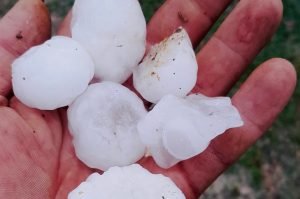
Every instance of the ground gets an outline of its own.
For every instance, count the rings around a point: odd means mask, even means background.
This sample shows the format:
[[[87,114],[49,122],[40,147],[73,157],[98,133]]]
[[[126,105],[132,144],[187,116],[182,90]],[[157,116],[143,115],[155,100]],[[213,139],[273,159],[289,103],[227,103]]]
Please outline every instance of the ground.
[[[226,173],[219,177],[213,185],[203,194],[202,199],[209,199],[238,198],[242,199],[261,198],[286,198],[288,199],[300,197],[300,169],[298,168],[300,164],[300,133],[298,132],[300,128],[300,86],[299,82],[292,100],[278,119],[269,130],[268,134],[259,141],[232,167]],[[284,3],[285,8],[283,21],[277,33],[269,44],[256,59],[243,78],[243,79],[253,70],[255,66],[272,57],[282,57],[288,59],[294,64],[297,71],[299,81],[300,65],[300,1],[296,0],[285,0]],[[66,0],[62,1],[56,0],[45,0],[51,12],[54,24],[58,24],[71,6],[73,2],[72,0]],[[150,18],[153,13],[161,4],[163,0],[140,0],[147,20]],[[13,5],[16,0],[1,0],[0,5],[0,17]],[[214,29],[219,25],[226,15],[224,15],[219,21]],[[230,7],[226,13],[231,9]]]

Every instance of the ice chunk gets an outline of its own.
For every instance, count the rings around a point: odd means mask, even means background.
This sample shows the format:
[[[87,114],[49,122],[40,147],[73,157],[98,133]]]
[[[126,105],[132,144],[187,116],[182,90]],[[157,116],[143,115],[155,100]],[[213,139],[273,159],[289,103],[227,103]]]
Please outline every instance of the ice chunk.
[[[145,154],[145,146],[141,141],[138,135],[137,128],[138,121],[145,116],[147,112],[141,99],[137,97],[134,93],[125,87],[119,84],[111,82],[104,82],[90,85],[87,90],[70,105],[68,112],[69,129],[73,137],[73,141],[78,158],[90,167],[105,170],[113,166],[125,166],[133,163],[140,159]]]
[[[172,155],[169,152],[164,146],[162,142],[162,139],[161,139],[154,145],[149,145],[152,146],[148,148],[148,152],[154,159],[157,165],[158,165],[162,168],[169,168],[176,164],[181,160],[177,158],[176,158]]]
[[[207,115],[214,119],[219,125],[223,124],[223,131],[225,131],[225,129],[239,127],[243,125],[243,122],[237,109],[232,105],[231,100],[229,97],[213,97],[213,98],[205,96],[201,94],[192,94],[194,95],[189,95],[186,99],[193,107],[199,110],[201,110],[207,117]],[[224,119],[222,118],[226,118],[226,122]]]
[[[156,103],[164,96],[168,94],[184,97],[192,90],[196,83],[198,67],[194,51],[191,42],[187,33],[183,28],[179,28],[174,34],[160,43],[153,46],[148,54],[140,65],[134,70],[133,79],[135,89],[149,102]]]
[[[72,38],[80,42],[91,54],[96,64],[96,68],[95,77],[102,80],[111,81],[122,83],[132,74],[133,67],[136,67],[143,57],[146,46],[146,22],[138,0],[89,0],[88,2],[85,0],[75,0],[71,25]]]
[[[207,147],[212,139],[221,134],[230,128],[242,126],[243,122],[236,108],[231,103],[230,98],[226,97],[209,98],[200,94],[194,94],[184,98],[168,95],[162,98],[158,104],[138,123],[138,129],[141,139],[148,148],[149,151],[158,165],[164,168],[168,168],[174,165],[180,161],[188,159],[204,151]]]
[[[83,47],[77,42],[68,37],[56,36],[41,45],[30,48],[29,50],[13,62],[12,67],[12,81],[14,94],[21,102],[30,107],[46,110],[51,110],[68,105],[86,89],[94,74],[94,64],[91,57]]]
[[[149,172],[147,170],[136,164],[130,166],[124,167],[115,167],[111,168],[102,175],[97,174],[93,174],[84,182],[69,194],[68,199],[89,199],[93,198],[126,199],[155,199],[153,198],[162,199],[185,199],[184,195],[178,187],[168,178],[160,174],[156,175]]]
[[[204,151],[207,147],[210,140],[204,136],[206,128],[200,129],[196,128],[199,126],[195,125],[195,120],[190,118],[181,117],[179,118],[175,118],[167,123],[165,127],[164,133],[162,135],[162,139],[163,145],[166,149],[171,155],[179,160],[184,160],[192,157],[200,153],[198,151]]]

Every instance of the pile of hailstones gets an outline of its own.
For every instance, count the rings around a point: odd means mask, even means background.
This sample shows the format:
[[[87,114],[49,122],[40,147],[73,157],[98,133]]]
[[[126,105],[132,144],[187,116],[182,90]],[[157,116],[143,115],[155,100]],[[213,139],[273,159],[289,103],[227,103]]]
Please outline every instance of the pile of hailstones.
[[[52,110],[69,105],[68,114],[69,129],[72,136],[77,157],[89,167],[107,171],[102,175],[96,173],[92,175],[76,189],[69,194],[69,199],[82,198],[185,198],[183,194],[170,179],[160,175],[154,175],[134,163],[147,154],[152,156],[157,164],[163,168],[170,168],[180,161],[188,159],[204,151],[212,139],[224,132],[229,128],[238,127],[243,124],[237,109],[233,107],[229,98],[223,97],[210,98],[200,94],[194,94],[188,95],[197,82],[197,64],[194,52],[188,35],[183,28],[179,28],[168,38],[153,46],[144,57],[146,46],[146,23],[140,6],[137,0],[90,0],[87,4],[86,0],[76,0],[74,6],[71,27],[72,38],[60,36],[55,36],[41,45],[33,47],[12,64],[12,79],[14,94],[21,102],[30,107],[45,110]],[[134,87],[145,101],[155,104],[152,110],[147,111],[142,100],[133,92],[122,85],[132,74]]]

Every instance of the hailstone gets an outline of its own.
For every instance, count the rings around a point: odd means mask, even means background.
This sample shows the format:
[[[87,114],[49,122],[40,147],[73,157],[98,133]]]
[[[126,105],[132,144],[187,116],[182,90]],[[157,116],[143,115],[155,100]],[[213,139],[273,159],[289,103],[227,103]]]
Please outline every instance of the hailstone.
[[[142,141],[147,147],[150,153],[158,165],[163,168],[167,168],[171,167],[180,161],[188,159],[201,153],[208,147],[210,141],[230,128],[239,127],[243,125],[243,122],[238,111],[231,103],[230,97],[222,97],[210,98],[200,94],[193,94],[184,98],[168,95],[161,99],[159,103],[147,114],[147,116],[138,123],[138,130]]]
[[[141,94],[144,99],[155,104],[164,96],[170,94],[180,97],[186,96],[194,87],[196,83],[198,67],[196,57],[189,37],[187,33],[183,28],[179,28],[174,34],[160,43],[153,46],[140,65],[133,71],[133,81],[135,89]]]
[[[21,102],[30,107],[45,110],[53,110],[68,105],[86,89],[94,74],[94,64],[92,58],[80,44],[71,38],[60,36],[56,36],[42,44],[31,48],[12,63],[12,82],[14,94]]]
[[[86,0],[75,0],[71,24],[71,33],[73,38],[81,43],[90,53],[95,61],[96,67],[95,78],[101,80],[122,83],[132,74],[132,69],[137,66],[145,53],[146,43],[146,22],[138,0],[88,0],[88,4]]]
[[[102,170],[106,170],[110,167],[115,166],[126,166],[135,162],[141,158],[145,152],[145,146],[139,138],[137,130],[137,124],[139,120],[145,116],[147,112],[141,99],[134,93],[125,87],[119,84],[111,82],[103,82],[90,85],[86,91],[69,106],[68,113],[69,128],[73,138],[73,142],[77,157],[87,165],[92,168],[97,168]]]
[[[139,165],[135,164],[130,166],[124,167],[115,167],[111,168],[102,175],[95,173],[89,176],[86,181],[80,184],[76,189],[69,193],[68,199],[93,199],[97,198],[102,199],[142,199],[185,199],[184,195],[171,179],[162,175],[158,174],[153,174],[148,171]]]

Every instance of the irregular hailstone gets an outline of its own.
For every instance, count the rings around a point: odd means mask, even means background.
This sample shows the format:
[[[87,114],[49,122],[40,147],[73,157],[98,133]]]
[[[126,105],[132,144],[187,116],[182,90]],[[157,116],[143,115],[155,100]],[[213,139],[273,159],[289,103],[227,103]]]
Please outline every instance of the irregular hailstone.
[[[30,107],[45,110],[51,110],[68,105],[86,89],[94,74],[94,64],[92,59],[90,56],[82,46],[71,38],[60,36],[55,36],[41,45],[37,46],[31,48],[12,63],[12,81],[14,94],[21,102]]]
[[[97,168],[102,170],[106,170],[113,166],[127,166],[139,160],[145,154],[145,146],[139,138],[137,130],[137,124],[139,120],[145,116],[147,112],[141,99],[137,97],[134,93],[125,87],[119,84],[111,82],[103,82],[90,85],[86,91],[71,104],[68,110],[68,114],[69,128],[73,137],[73,141],[77,157],[87,165],[92,168]]]
[[[146,24],[144,16],[138,1],[136,0],[88,0],[88,4],[86,0],[75,0],[71,25],[72,38],[80,42],[90,53],[95,61],[96,67],[95,77],[102,80],[123,83],[132,73],[133,67],[136,67],[144,55],[146,46]]]
[[[127,167],[115,167],[111,168],[102,175],[95,173],[89,176],[86,181],[80,184],[76,189],[69,193],[68,199],[96,199],[94,198],[105,199],[142,199],[185,199],[184,195],[178,187],[168,178],[162,175],[158,174],[153,174],[144,169],[139,165],[135,164]]]
[[[198,66],[193,48],[187,32],[183,28],[179,28],[174,34],[160,43],[153,46],[148,54],[140,65],[134,70],[133,77],[134,88],[149,102],[156,103],[164,96],[170,94],[180,97],[184,97],[192,90],[196,83]]]
[[[210,141],[230,128],[239,127],[243,125],[243,122],[236,108],[231,103],[230,97],[221,97],[211,98],[198,94],[193,94],[183,99],[181,98],[170,95],[164,97],[147,115],[144,119],[139,122],[138,129],[140,136],[142,140],[148,148],[149,151],[158,165],[163,168],[168,168],[174,165],[180,161],[185,160],[197,155],[205,150],[208,146]]]

